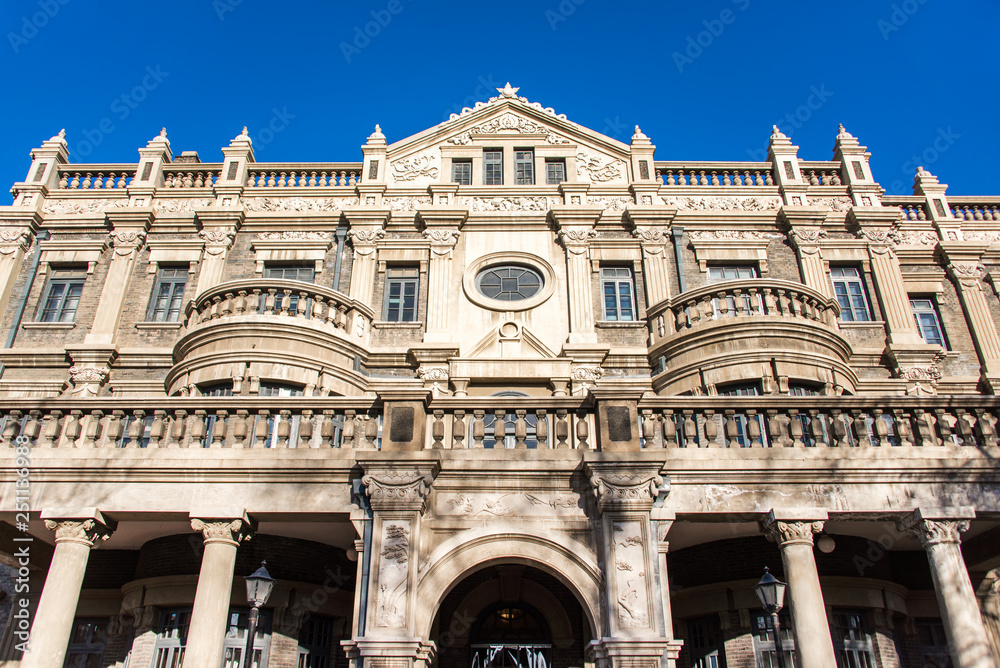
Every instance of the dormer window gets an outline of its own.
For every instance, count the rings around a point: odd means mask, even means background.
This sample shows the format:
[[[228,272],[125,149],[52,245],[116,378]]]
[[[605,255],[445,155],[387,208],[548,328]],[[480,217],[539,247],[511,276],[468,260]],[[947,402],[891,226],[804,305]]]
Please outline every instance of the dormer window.
[[[515,152],[515,185],[534,185],[534,151],[531,149],[517,149]]]
[[[483,158],[484,166],[484,185],[503,185],[503,150],[499,148],[493,148],[484,150]]]

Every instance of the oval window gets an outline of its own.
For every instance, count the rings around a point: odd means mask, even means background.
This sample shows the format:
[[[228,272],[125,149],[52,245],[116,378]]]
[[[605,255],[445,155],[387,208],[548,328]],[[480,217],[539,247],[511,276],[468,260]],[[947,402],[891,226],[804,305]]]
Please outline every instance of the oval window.
[[[543,285],[543,280],[540,274],[531,268],[520,265],[503,265],[491,267],[479,273],[476,278],[476,288],[480,293],[489,298],[501,301],[519,301],[531,298],[539,292]]]

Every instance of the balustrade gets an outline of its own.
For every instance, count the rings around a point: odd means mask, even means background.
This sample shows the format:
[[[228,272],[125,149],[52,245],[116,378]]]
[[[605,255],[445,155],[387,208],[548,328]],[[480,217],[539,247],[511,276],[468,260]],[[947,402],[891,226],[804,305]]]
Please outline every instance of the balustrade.
[[[971,203],[967,204],[953,201],[951,210],[953,215],[960,220],[971,221],[1000,221],[1000,202],[992,203]]]
[[[195,168],[172,168],[163,170],[164,188],[211,188],[221,174],[221,165],[203,165]]]
[[[296,188],[319,187],[352,187],[361,181],[361,163],[331,163],[327,164],[256,164],[248,173],[246,186],[260,188]]]
[[[774,186],[772,167],[770,163],[700,163],[656,162],[655,167],[656,179],[665,186],[712,186],[751,187]]]
[[[73,190],[112,190],[125,189],[131,182],[135,174],[136,166],[127,164],[115,165],[102,165],[96,164],[83,166],[60,166],[59,173],[58,189]]]
[[[840,186],[842,183],[840,172],[841,165],[837,162],[807,162],[803,161],[798,164],[803,178],[809,185],[816,186]]]

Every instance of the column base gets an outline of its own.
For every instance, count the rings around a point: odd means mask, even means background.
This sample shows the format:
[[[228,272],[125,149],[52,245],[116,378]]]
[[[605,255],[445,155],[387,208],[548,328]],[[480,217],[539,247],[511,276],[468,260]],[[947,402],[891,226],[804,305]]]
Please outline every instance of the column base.
[[[434,642],[421,640],[416,638],[384,639],[360,638],[352,640],[345,640],[341,642],[352,668],[429,668],[436,653],[436,646]]]
[[[591,642],[587,648],[589,657],[595,662],[598,668],[673,668],[685,641],[662,638],[636,639],[603,638]]]

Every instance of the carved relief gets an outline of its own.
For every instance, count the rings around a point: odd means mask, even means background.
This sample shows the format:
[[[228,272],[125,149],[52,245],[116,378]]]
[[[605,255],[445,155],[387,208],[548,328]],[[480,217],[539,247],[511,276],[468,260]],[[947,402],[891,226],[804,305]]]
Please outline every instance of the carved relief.
[[[442,367],[423,367],[418,370],[419,377],[423,380],[446,381],[450,378],[448,368]]]
[[[495,496],[483,496],[476,494],[458,494],[449,499],[439,501],[438,512],[442,515],[457,515],[467,517],[480,517],[486,515],[497,517],[530,517],[534,516],[551,517],[554,512],[573,510],[580,511],[580,500],[577,496],[542,493],[535,494],[521,493],[512,493]]]
[[[978,287],[980,278],[981,280],[985,274],[985,270],[982,264],[976,263],[952,263],[948,265],[948,270],[955,280],[959,281],[964,287]]]
[[[603,375],[603,370],[599,367],[588,367],[583,366],[575,368],[572,372],[572,379],[580,381],[595,382],[601,379]]]
[[[61,542],[72,542],[83,543],[91,547],[99,540],[105,541],[109,539],[113,533],[111,529],[93,519],[84,520],[44,520],[46,528],[55,532],[55,540],[57,544]]]
[[[887,228],[859,228],[857,231],[858,238],[864,239],[873,244],[889,246],[890,247],[894,246],[894,231]]]
[[[455,246],[460,235],[460,231],[453,229],[430,229],[423,232],[423,236],[429,240],[433,244],[446,244],[450,246]]]
[[[809,522],[805,521],[796,522],[774,521],[765,520],[762,530],[769,540],[780,545],[802,543],[813,544],[813,535],[822,532],[824,523],[820,521]]]
[[[637,505],[643,506],[652,504],[659,494],[659,486],[663,483],[663,479],[658,475],[623,475],[612,474],[608,475],[594,475],[590,480],[601,508],[611,505],[626,507]]]
[[[577,175],[588,178],[592,181],[604,183],[624,179],[625,162],[617,159],[598,155],[592,155],[582,151],[577,154]]]
[[[194,531],[201,532],[205,541],[242,542],[250,540],[250,528],[243,519],[206,521],[201,519],[191,519],[191,526]]]
[[[815,244],[828,237],[828,233],[820,228],[793,228],[790,233],[792,240],[799,245],[806,244]]]
[[[76,214],[97,213],[112,208],[120,208],[128,206],[128,199],[122,199],[118,200],[104,199],[72,200],[47,200],[43,207],[43,212],[49,214]]]
[[[415,197],[384,197],[382,201],[383,205],[396,212],[411,211],[415,211],[419,206],[432,204],[431,196],[417,196]]]
[[[315,241],[331,241],[331,234],[315,231],[287,230],[279,232],[266,232],[257,234],[255,239],[262,240],[285,241],[302,241],[306,240]]]
[[[637,521],[626,521],[613,523],[612,541],[614,541],[615,575],[617,586],[617,613],[619,626],[624,629],[649,628],[649,620],[647,588],[641,523]]]
[[[898,378],[910,381],[927,381],[933,383],[938,382],[942,377],[942,373],[937,365],[933,364],[925,367],[905,367],[897,369],[896,374]]]
[[[741,211],[764,211],[779,210],[782,201],[776,197],[665,197],[662,199],[665,206],[690,210],[718,210]]]
[[[634,204],[633,197],[589,197],[589,204],[602,209],[614,211],[624,211],[628,206]]]
[[[73,365],[69,370],[70,377],[74,385],[85,383],[103,383],[108,376],[108,371],[92,367],[86,367]]]
[[[373,475],[366,475],[362,478],[362,482],[366,487],[372,504],[376,509],[392,507],[423,511],[433,478],[429,475],[422,474],[416,471],[398,473],[383,472]]]
[[[212,203],[212,199],[198,198],[190,199],[192,198],[180,199],[156,199],[153,204],[154,210],[160,213],[172,213],[193,211],[196,209],[209,207]]]
[[[406,599],[409,565],[409,523],[404,521],[386,524],[383,528],[378,579],[378,590],[376,608],[376,625],[389,628],[404,628],[406,623]]]
[[[810,198],[810,204],[821,206],[825,206],[835,212],[846,212],[853,208],[853,201],[848,197],[842,196],[840,197],[816,198]]]
[[[436,156],[428,155],[423,155],[410,158],[406,158],[395,161],[391,164],[394,181],[399,182],[407,182],[416,180],[420,178],[436,179],[438,176],[439,168],[433,164],[437,160]]]
[[[380,229],[356,229],[348,231],[348,236],[351,240],[353,245],[357,246],[361,244],[372,244],[385,237],[385,230]]]
[[[983,232],[979,231],[977,232],[963,232],[964,239],[968,241],[981,241],[989,243],[991,246],[1000,243],[1000,232]]]
[[[11,227],[0,227],[0,242],[4,247],[0,248],[0,254],[8,255],[14,253],[18,246],[23,250],[27,250],[30,245],[31,234],[29,230],[25,228]]]
[[[511,517],[517,515],[516,511],[504,503],[505,498],[512,495],[507,494],[492,498],[486,497],[481,499],[462,494],[456,498],[448,501],[449,506],[458,514],[469,516],[488,515],[496,517]]]
[[[917,246],[935,246],[938,242],[939,238],[936,233],[928,231],[919,232],[913,231],[905,231],[894,229],[889,232],[890,237],[896,245]]]
[[[332,212],[339,211],[348,206],[355,206],[359,204],[359,198],[304,198],[300,197],[284,198],[256,197],[243,200],[247,211],[258,212],[303,211],[315,211]]]
[[[545,197],[494,197],[490,198],[480,197],[459,197],[461,203],[467,205],[472,212],[509,211],[547,211],[550,207],[549,199]]]
[[[693,231],[688,234],[692,241],[711,240],[763,240],[768,238],[768,236],[760,232],[752,230],[741,231],[731,230],[716,230],[712,231]]]
[[[961,544],[961,533],[968,531],[971,523],[967,520],[929,520],[923,519],[918,521],[906,520],[897,523],[897,529],[919,538],[924,548],[944,543]]]
[[[146,234],[144,231],[136,231],[118,230],[109,234],[109,241],[114,249],[115,255],[126,256],[137,250],[145,242]]]
[[[228,249],[232,244],[236,234],[236,229],[233,227],[226,228],[204,229],[199,232],[199,236],[202,238],[206,245],[206,253],[210,255],[218,255]]]
[[[506,113],[472,128],[468,131],[449,140],[452,144],[465,145],[471,142],[471,134],[498,134],[503,133],[537,135],[543,133],[546,137],[546,142],[550,144],[566,144],[570,142],[544,126],[535,123],[523,117],[510,113]]]

